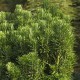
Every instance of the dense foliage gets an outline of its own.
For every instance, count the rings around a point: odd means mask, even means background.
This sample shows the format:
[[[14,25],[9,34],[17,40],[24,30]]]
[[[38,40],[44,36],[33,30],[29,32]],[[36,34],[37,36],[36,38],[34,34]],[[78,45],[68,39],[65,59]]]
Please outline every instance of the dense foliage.
[[[42,5],[40,6],[42,7],[37,8],[35,12],[33,14],[32,12],[27,10],[23,10],[21,6],[19,5],[17,5],[15,10],[14,13],[4,12],[0,12],[0,76],[1,80],[10,80],[8,79],[15,80],[71,80],[72,78],[73,66],[75,61],[75,57],[73,49],[74,41],[73,29],[70,24],[70,16],[63,13],[62,12],[59,7],[59,5],[49,4],[49,0],[44,0]]]

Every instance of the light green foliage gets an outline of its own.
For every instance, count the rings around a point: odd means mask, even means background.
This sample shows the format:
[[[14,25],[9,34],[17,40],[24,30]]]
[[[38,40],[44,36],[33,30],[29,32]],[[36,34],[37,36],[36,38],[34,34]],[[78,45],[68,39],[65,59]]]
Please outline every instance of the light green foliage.
[[[44,74],[43,73],[44,66],[41,61],[38,57],[36,53],[34,52],[30,53],[28,55],[24,55],[18,58],[19,63],[20,67],[19,65],[21,72],[21,79],[19,80],[24,79],[28,80],[26,79],[30,80],[32,79],[35,80],[41,80],[41,78],[42,78]],[[27,76],[26,77],[26,75],[27,75]]]
[[[8,62],[6,66],[7,66],[7,69],[10,74],[11,74],[12,80],[17,80],[20,74],[20,72],[19,68],[14,65],[14,63]]]
[[[15,65],[14,63],[8,62],[6,66],[7,66],[8,73],[9,73],[12,79],[13,80],[19,80],[17,79],[22,80],[26,80],[24,79],[29,80],[39,80],[43,79],[44,72],[43,74],[44,65],[38,57],[36,53],[35,52],[31,52],[33,53],[29,53],[27,56],[26,54],[21,56],[21,57],[18,58],[18,61],[19,65]]]
[[[71,25],[70,24],[70,16],[66,15],[59,9],[59,5],[57,6],[56,4],[55,7],[52,3],[51,6],[48,2],[48,0],[45,0],[43,4],[43,8],[37,8],[37,9],[33,14],[31,11],[25,10],[22,9],[21,5],[17,5],[15,10],[14,13],[12,13],[0,12],[1,16],[0,31],[1,29],[0,36],[0,40],[4,40],[3,39],[5,40],[1,42],[3,44],[4,42],[4,45],[0,45],[1,51],[0,56],[1,54],[1,59],[3,60],[3,64],[7,64],[7,69],[8,73],[12,76],[10,78],[14,80],[18,80],[16,79],[23,80],[71,80],[72,76],[73,68],[73,66],[75,62],[75,57],[73,49],[74,44],[74,40],[73,29]],[[48,4],[50,5],[47,5]]]

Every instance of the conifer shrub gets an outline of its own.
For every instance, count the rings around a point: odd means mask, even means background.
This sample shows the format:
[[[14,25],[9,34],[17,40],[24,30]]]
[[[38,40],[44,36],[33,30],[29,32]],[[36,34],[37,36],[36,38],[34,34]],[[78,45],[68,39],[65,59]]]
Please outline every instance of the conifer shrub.
[[[11,79],[15,80],[19,80],[17,79],[22,80],[26,80],[24,79],[29,80],[39,80],[43,79],[43,75],[44,75],[43,71],[44,67],[43,68],[44,65],[38,57],[36,53],[35,52],[31,52],[33,53],[29,53],[28,55],[25,54],[20,57],[18,57],[18,64],[20,65],[15,65],[14,63],[10,62],[8,62],[6,66],[9,74],[11,78]],[[27,76],[26,77],[26,75],[27,75]]]
[[[53,4],[45,5],[49,3],[45,0],[43,4],[45,4],[44,5],[41,9],[40,6],[37,10],[36,8],[36,12],[32,13],[31,11],[25,10],[22,9],[21,5],[17,5],[15,10],[14,13],[12,13],[0,12],[1,17],[0,20],[0,58],[1,56],[0,60],[4,60],[3,61],[4,66],[6,66],[7,72],[5,69],[5,73],[8,73],[9,77],[13,80],[71,80],[72,78],[73,67],[75,62],[75,55],[73,50],[74,42],[74,38],[73,29],[71,25],[70,24],[70,16],[63,13],[62,12],[56,5],[54,6]]]

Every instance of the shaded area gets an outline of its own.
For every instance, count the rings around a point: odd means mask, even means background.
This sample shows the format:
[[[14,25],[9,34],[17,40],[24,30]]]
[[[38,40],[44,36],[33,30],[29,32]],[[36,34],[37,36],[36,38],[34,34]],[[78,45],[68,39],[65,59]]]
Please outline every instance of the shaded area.
[[[20,4],[24,7],[25,4],[28,4],[28,1],[26,0],[0,0],[0,11],[9,11],[13,12],[15,8],[16,4]]]
[[[74,80],[80,80],[80,0],[72,0],[73,4],[72,6],[75,10],[74,14],[75,16],[76,17],[72,20],[72,24],[75,30],[75,34],[76,32],[75,36],[76,38],[75,43],[75,47],[74,47],[77,57],[77,63],[74,68],[74,74],[73,72]]]

